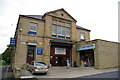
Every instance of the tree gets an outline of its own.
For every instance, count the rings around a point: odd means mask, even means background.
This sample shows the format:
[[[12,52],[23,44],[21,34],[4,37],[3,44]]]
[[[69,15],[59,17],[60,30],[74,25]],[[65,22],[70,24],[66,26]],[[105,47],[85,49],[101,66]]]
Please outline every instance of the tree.
[[[2,60],[5,60],[9,65],[11,63],[12,59],[12,55],[13,51],[12,46],[8,45],[5,51],[1,54],[2,56]]]

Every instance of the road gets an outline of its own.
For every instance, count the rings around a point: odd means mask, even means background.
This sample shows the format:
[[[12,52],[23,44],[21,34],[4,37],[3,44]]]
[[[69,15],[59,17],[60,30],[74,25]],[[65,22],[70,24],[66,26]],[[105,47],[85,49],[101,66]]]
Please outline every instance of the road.
[[[99,74],[89,76],[85,76],[81,78],[118,78],[118,71],[113,71],[115,72],[111,72]]]
[[[98,74],[86,76],[74,78],[69,79],[71,80],[120,80],[120,76],[118,72],[119,71],[113,71],[115,72],[111,72]],[[63,79],[66,80],[70,80],[68,79]]]
[[[73,78],[65,78],[67,79],[63,78],[44,78],[40,79],[40,78],[34,80],[45,80],[43,79],[48,80],[120,80],[118,73],[118,71],[114,71],[114,72],[103,73],[94,75],[86,76]]]
[[[11,70],[9,65],[5,66],[0,66],[0,72],[3,74],[0,74],[0,80],[3,79],[10,79],[14,78],[13,75],[12,71]]]

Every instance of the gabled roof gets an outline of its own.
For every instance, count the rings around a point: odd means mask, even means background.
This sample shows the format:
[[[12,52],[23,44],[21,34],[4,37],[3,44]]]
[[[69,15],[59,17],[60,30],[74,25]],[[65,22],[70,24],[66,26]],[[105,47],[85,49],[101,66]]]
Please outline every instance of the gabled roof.
[[[43,20],[43,15],[21,15],[19,16],[27,17],[40,20]],[[76,25],[77,30],[78,29],[85,30],[90,32],[91,31],[80,26]],[[50,12],[55,12],[53,11],[52,11]],[[47,13],[49,13],[48,11]]]
[[[85,30],[90,32],[91,31],[80,26],[76,25],[77,30],[78,29]]]
[[[27,17],[40,20],[43,20],[43,15],[19,15],[22,16]],[[76,28],[79,29],[89,31],[91,31],[80,26],[76,25]],[[53,10],[53,12],[54,12],[54,11]],[[47,11],[47,13],[48,13],[48,12]]]
[[[46,14],[47,15],[51,13],[55,13],[54,12],[62,10],[69,16],[76,22],[78,21],[72,17],[69,13],[62,8],[61,9],[53,10],[55,11],[46,12],[43,16],[43,18]]]

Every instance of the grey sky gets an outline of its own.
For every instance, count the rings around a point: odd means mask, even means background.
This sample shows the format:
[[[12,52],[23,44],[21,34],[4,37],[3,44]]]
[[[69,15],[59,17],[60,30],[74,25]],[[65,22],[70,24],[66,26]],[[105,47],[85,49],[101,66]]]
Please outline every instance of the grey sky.
[[[0,53],[4,52],[4,51],[9,43],[10,43],[10,37],[13,37],[14,35],[16,26],[18,19],[19,14],[28,15],[42,15],[46,12],[52,11],[58,9],[63,8],[74,17],[77,21],[77,25],[78,25],[91,30],[91,40],[96,39],[100,39],[117,42],[118,40],[118,1],[120,0],[11,0],[0,0],[0,34],[1,32],[0,39],[1,39],[0,46]]]

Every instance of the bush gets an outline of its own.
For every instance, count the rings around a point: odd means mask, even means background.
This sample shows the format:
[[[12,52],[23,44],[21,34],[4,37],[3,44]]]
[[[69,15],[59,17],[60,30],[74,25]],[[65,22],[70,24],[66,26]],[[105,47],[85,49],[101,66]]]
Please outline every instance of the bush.
[[[9,65],[5,62],[0,62],[0,65]]]

